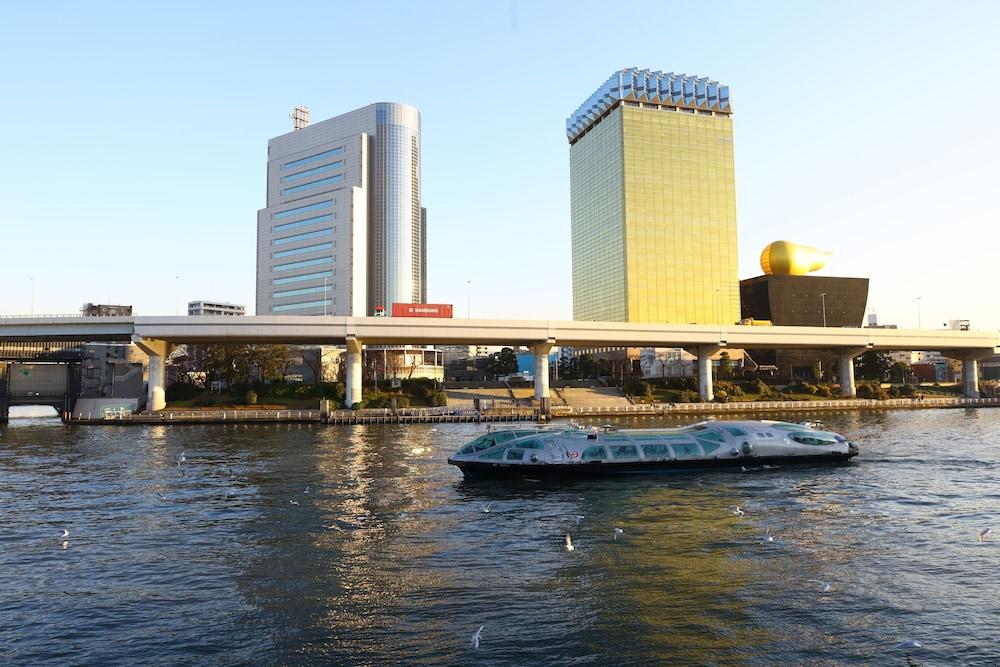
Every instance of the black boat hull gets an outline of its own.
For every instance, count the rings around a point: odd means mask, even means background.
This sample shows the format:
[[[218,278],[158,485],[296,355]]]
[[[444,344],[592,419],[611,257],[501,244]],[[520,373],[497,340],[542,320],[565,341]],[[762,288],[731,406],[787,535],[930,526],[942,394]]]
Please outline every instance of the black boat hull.
[[[823,454],[771,457],[744,457],[728,459],[615,462],[595,462],[580,464],[546,464],[542,465],[508,464],[500,462],[468,461],[449,459],[448,463],[459,467],[466,478],[506,478],[563,479],[687,473],[717,470],[749,469],[770,466],[845,464],[859,452],[853,450],[846,453],[834,452]]]

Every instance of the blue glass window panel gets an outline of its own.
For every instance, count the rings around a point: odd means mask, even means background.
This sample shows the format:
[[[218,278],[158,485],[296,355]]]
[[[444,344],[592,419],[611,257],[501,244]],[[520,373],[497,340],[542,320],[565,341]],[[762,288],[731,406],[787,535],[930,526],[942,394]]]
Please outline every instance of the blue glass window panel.
[[[280,285],[311,280],[332,277],[332,271],[322,271],[318,272],[275,279],[271,280],[273,285]]]
[[[324,222],[331,221],[335,218],[335,214],[328,214],[310,218],[304,220],[278,225],[272,227],[272,232],[279,232],[304,227]]]
[[[332,249],[333,245],[332,242],[328,242],[315,245],[281,251],[272,252],[272,258],[279,258],[315,252],[323,250]]]
[[[272,298],[283,298],[311,294],[317,294],[325,291],[329,291],[330,287],[327,285],[322,286],[273,292],[272,294]]]
[[[272,242],[273,245],[278,245],[296,242],[319,237],[332,235],[332,228],[325,228],[319,230],[291,236],[274,239]]]
[[[321,300],[298,303],[278,305],[271,307],[271,312],[279,312],[292,310],[323,307],[325,305],[332,306],[332,300],[329,299],[325,300]]]
[[[283,164],[282,169],[284,171],[294,169],[300,166],[323,160],[329,157],[335,156],[343,153],[343,147],[339,147],[334,149],[286,163]]]
[[[272,214],[272,219],[279,219],[293,216],[308,212],[319,210],[334,205],[336,200],[332,199],[305,206],[278,212]]]
[[[277,265],[273,266],[272,271],[274,272],[290,270],[330,263],[332,260],[332,256],[328,256],[319,258],[290,263]]]
[[[307,183],[282,190],[282,195],[284,196],[290,194],[339,182],[343,179],[343,174],[338,174],[328,178],[321,179]]]
[[[314,175],[328,172],[343,168],[343,161],[337,161],[332,163],[282,177],[281,182],[288,182],[302,179]]]

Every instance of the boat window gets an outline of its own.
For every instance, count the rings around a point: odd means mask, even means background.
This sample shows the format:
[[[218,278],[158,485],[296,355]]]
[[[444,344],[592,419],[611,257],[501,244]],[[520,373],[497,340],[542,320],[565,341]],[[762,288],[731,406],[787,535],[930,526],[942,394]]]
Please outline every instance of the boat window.
[[[796,430],[801,429],[801,426],[795,424],[787,423],[777,422],[769,425],[773,428],[781,430]]]
[[[669,446],[664,444],[657,444],[653,445],[644,445],[642,446],[644,457],[649,459],[660,458],[670,458],[671,455]]]
[[[699,435],[697,439],[701,444],[705,454],[708,455],[713,453],[720,447],[719,443],[706,440],[703,436]]]
[[[535,439],[529,439],[517,443],[517,446],[524,449],[542,449],[544,448],[542,444],[539,440]]]
[[[495,443],[491,436],[481,436],[470,443],[459,452],[462,454],[470,454],[477,451],[481,451],[490,447]]]
[[[706,431],[697,434],[698,439],[706,439],[721,443],[725,442],[721,434],[715,431],[705,430]]]
[[[681,458],[696,457],[701,456],[701,453],[699,445],[692,443],[687,444],[674,444],[673,447],[676,457]]]
[[[688,433],[692,433],[705,430],[708,428],[706,425],[700,423],[689,426],[677,428],[678,429],[671,429],[674,433],[681,434]]]
[[[747,433],[743,429],[733,426],[728,426],[724,428],[730,433],[736,436],[742,437],[746,437]]]
[[[639,456],[636,446],[632,445],[610,445],[609,448],[613,458],[617,459],[628,458],[638,458]]]
[[[505,449],[497,449],[481,455],[478,457],[481,459],[498,460],[503,458],[504,454],[507,450]]]
[[[491,436],[484,436],[481,441],[477,442],[475,445],[475,451],[482,451],[494,446],[497,444],[495,437]]]
[[[837,444],[837,440],[824,434],[810,433],[792,433],[788,436],[796,442],[803,444],[814,445],[833,445]]]
[[[626,435],[618,434],[606,434],[601,438],[606,441],[617,442],[630,442],[630,438]]]
[[[522,460],[524,455],[524,451],[519,449],[508,449],[506,456],[506,460]]]
[[[582,455],[582,460],[584,461],[608,459],[608,455],[603,446],[591,446],[584,451]]]
[[[503,443],[516,438],[519,436],[514,432],[501,432],[493,434],[497,443]]]

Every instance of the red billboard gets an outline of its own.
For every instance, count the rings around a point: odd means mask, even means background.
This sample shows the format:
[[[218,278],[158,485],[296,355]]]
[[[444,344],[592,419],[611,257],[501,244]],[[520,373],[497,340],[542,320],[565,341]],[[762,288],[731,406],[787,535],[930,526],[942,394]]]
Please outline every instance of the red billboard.
[[[408,303],[392,303],[391,317],[417,317],[440,318],[453,318],[453,306],[450,304],[430,304]]]

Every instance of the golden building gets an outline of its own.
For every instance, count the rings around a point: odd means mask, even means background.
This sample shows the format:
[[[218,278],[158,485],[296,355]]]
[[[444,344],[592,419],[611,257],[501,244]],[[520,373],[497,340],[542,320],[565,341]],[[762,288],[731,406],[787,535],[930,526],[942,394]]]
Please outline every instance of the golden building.
[[[617,72],[566,121],[570,148],[573,291],[574,320],[676,323],[734,323],[740,318],[732,121],[728,87],[708,79],[631,68]]]

